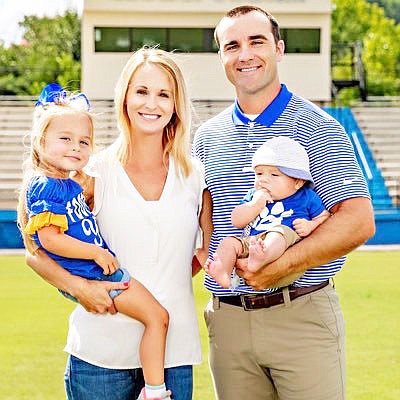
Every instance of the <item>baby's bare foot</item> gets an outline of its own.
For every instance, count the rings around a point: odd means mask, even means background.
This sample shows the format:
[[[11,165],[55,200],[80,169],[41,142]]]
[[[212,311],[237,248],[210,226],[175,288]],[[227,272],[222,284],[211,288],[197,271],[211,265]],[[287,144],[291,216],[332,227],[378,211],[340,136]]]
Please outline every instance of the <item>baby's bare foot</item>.
[[[226,271],[221,260],[215,252],[212,260],[208,258],[203,268],[219,285],[225,288],[229,288],[231,279],[230,272]]]
[[[264,265],[267,255],[268,251],[263,240],[259,237],[258,241],[255,237],[250,238],[249,248],[248,267],[247,265],[249,271],[254,272]]]

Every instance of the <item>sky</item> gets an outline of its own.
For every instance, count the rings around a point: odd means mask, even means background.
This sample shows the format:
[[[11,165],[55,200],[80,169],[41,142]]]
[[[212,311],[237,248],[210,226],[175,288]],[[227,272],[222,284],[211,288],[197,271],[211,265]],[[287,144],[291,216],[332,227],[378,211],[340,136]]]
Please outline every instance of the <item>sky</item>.
[[[83,0],[0,0],[0,39],[7,47],[11,43],[19,43],[23,33],[17,23],[23,20],[24,15],[52,16],[64,13],[66,9],[71,8],[77,10],[80,15],[82,11]]]

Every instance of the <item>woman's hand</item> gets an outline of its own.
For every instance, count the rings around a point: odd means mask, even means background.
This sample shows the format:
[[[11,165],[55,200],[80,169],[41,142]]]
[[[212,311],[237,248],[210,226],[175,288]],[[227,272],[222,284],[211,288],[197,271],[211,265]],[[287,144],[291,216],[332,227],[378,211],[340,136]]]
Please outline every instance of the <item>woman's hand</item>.
[[[123,290],[129,288],[129,282],[120,282],[98,281],[82,279],[81,284],[77,285],[73,295],[85,309],[85,310],[89,312],[102,314],[106,313],[115,314],[117,311],[112,300],[109,295],[110,290]]]
[[[75,297],[86,310],[95,313],[104,313],[108,312],[112,314],[117,313],[112,300],[108,294],[110,290],[123,290],[129,288],[129,283],[101,281],[92,281],[73,275],[63,268],[52,259],[42,250],[38,250],[34,255],[27,253],[26,258],[26,263],[43,279],[57,288],[70,294]]]

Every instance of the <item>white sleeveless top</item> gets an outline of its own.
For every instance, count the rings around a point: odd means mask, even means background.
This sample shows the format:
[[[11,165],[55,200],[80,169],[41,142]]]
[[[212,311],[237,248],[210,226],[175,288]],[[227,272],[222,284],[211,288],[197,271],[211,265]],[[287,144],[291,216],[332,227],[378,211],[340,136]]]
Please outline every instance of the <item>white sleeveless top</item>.
[[[120,264],[130,272],[132,276],[143,284],[169,312],[170,320],[167,341],[165,363],[166,367],[199,364],[201,360],[200,339],[193,295],[191,271],[191,262],[199,235],[198,217],[201,206],[202,193],[205,187],[203,170],[199,161],[193,159],[193,171],[187,179],[176,175],[174,161],[170,156],[167,179],[160,200],[155,202],[146,202],[131,182],[128,176],[115,156],[115,144],[94,157],[87,172],[95,177],[95,214],[101,232],[109,247],[115,252]],[[144,326],[139,322],[119,313],[115,315],[100,315],[87,312],[79,304],[70,317],[68,338],[65,351],[89,363],[106,368],[121,369],[135,368],[140,366],[139,345]]]

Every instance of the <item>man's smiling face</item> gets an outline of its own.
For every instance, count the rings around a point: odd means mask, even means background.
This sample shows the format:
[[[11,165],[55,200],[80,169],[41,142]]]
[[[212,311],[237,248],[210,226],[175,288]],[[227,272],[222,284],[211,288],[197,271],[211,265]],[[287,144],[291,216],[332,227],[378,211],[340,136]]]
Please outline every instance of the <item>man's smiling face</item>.
[[[217,33],[220,45],[220,58],[225,70],[226,75],[229,80],[235,87],[238,98],[249,95],[260,94],[265,91],[272,85],[279,84],[277,64],[282,58],[284,50],[284,44],[281,40],[276,44],[271,28],[271,24],[268,18],[264,15],[256,11],[252,12],[232,18],[224,18],[218,26]]]

